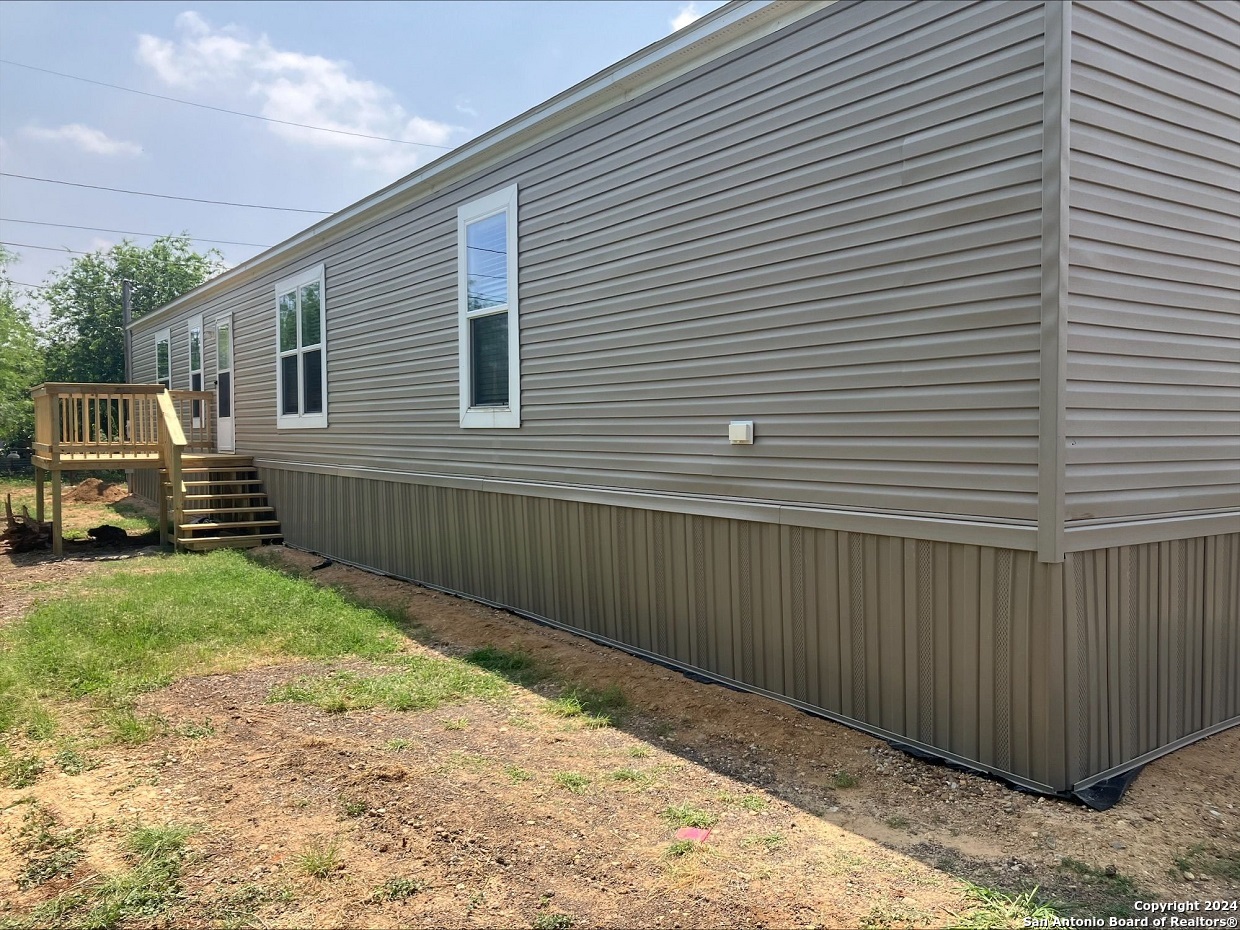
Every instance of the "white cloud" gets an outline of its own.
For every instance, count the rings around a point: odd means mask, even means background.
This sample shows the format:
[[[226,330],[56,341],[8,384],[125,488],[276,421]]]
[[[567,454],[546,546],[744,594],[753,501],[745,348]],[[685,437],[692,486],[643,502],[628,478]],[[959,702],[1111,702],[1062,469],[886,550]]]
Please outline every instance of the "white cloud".
[[[245,105],[246,98],[258,101],[257,112],[265,117],[352,133],[447,146],[463,129],[408,114],[388,87],[350,75],[349,63],[277,48],[265,35],[253,39],[234,26],[214,27],[198,13],[189,10],[176,17],[176,39],[141,35],[136,57],[171,88],[214,91],[233,108],[254,110],[253,104]],[[347,153],[355,166],[398,177],[438,154],[438,150],[272,123],[271,131],[292,142]]]
[[[107,156],[136,156],[142,154],[142,147],[135,143],[111,138],[102,131],[77,123],[65,125],[55,129],[39,127],[28,127],[23,130],[24,134],[34,139],[42,141],[66,143],[86,153]]]
[[[462,114],[471,118],[477,118],[478,114],[477,110],[470,105],[470,101],[466,98],[459,98],[455,104],[455,109]]]
[[[677,31],[691,24],[704,15],[704,11],[698,9],[697,4],[692,0],[680,9],[675,17],[670,21],[671,31]]]

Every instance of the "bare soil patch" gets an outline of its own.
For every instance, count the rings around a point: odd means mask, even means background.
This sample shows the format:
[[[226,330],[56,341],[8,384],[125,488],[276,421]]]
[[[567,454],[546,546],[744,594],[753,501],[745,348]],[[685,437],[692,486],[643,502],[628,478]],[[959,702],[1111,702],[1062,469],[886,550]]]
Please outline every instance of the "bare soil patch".
[[[184,680],[141,699],[141,710],[165,718],[167,737],[141,746],[91,749],[93,768],[72,775],[51,768],[26,789],[0,789],[0,924],[121,865],[117,831],[135,822],[195,824],[178,907],[150,923],[181,926],[522,927],[772,927],[955,926],[971,905],[960,879],[1016,892],[1038,887],[1089,916],[1118,902],[1130,917],[1132,896],[1195,900],[1240,898],[1240,880],[1184,871],[1206,850],[1240,854],[1240,730],[1234,729],[1154,762],[1109,813],[1019,793],[997,782],[914,760],[879,741],[761,697],[706,684],[564,632],[423,588],[335,564],[273,546],[256,556],[410,617],[410,652],[458,657],[484,645],[526,653],[555,677],[495,701],[452,704],[427,712],[361,711],[330,713],[305,704],[268,703],[272,688],[297,677],[347,669],[367,675],[382,667],[370,662],[294,663]],[[67,827],[88,830],[84,859],[69,873],[39,885],[20,887],[25,860],[16,843],[27,807],[35,799]],[[630,705],[617,727],[595,728],[551,713],[551,700],[566,683],[621,688]],[[107,564],[0,559],[0,596],[28,591]],[[718,818],[705,845],[679,848],[665,811],[680,805]],[[322,878],[306,874],[305,853],[333,849],[335,862]]]

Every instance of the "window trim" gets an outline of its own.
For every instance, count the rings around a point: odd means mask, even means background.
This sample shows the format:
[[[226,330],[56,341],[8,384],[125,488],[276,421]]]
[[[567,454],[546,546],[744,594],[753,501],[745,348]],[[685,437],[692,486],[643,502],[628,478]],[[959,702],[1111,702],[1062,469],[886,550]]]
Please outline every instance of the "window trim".
[[[322,263],[281,280],[274,285],[273,302],[274,315],[275,401],[276,421],[277,429],[295,429],[326,428],[328,424],[328,398],[327,361],[328,345],[326,319],[325,265]],[[322,412],[290,414],[283,413],[283,387],[281,375],[281,361],[286,355],[295,354],[300,358],[306,349],[301,345],[301,328],[302,316],[299,303],[297,317],[297,349],[286,352],[280,350],[280,322],[279,299],[281,295],[296,291],[305,284],[319,283],[319,324],[320,340],[316,347],[320,350],[320,366],[323,401]],[[298,361],[299,405],[304,402],[303,365]]]
[[[172,390],[173,380],[173,374],[171,334],[171,327],[167,327],[154,333],[155,339],[154,375],[153,383],[164,385],[167,390]],[[167,355],[168,363],[168,372],[166,382],[159,377],[159,343],[168,343]]]
[[[513,184],[458,207],[457,215],[458,309],[458,374],[460,427],[464,429],[483,428],[519,428],[521,424],[520,393],[520,332],[519,328],[517,215],[518,203],[518,186]],[[507,245],[506,266],[508,302],[505,309],[470,313],[468,306],[468,278],[466,226],[505,211]],[[507,314],[508,350],[508,404],[504,406],[471,406],[472,382],[472,369],[469,322],[472,318],[501,313]]]

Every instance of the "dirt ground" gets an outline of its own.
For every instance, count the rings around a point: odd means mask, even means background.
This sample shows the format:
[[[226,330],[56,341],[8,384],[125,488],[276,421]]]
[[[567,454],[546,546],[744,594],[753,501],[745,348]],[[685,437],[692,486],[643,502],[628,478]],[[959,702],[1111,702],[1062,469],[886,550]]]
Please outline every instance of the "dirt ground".
[[[547,713],[556,684],[514,690],[511,700],[449,705],[430,712],[358,711],[332,714],[307,705],[267,703],[271,687],[296,677],[369,662],[295,663],[192,679],[143,697],[141,708],[167,719],[168,737],[138,746],[94,750],[97,768],[74,775],[48,772],[24,790],[0,789],[0,922],[120,864],[113,830],[96,831],[74,875],[25,890],[17,885],[20,799],[37,799],[65,826],[176,822],[198,826],[172,925],[303,927],[865,927],[958,925],[971,905],[961,879],[1014,893],[1032,889],[1083,917],[1117,906],[1130,917],[1133,897],[1199,901],[1240,898],[1240,882],[1190,871],[1201,849],[1240,851],[1240,728],[1192,745],[1146,767],[1121,803],[1108,812],[1020,793],[997,782],[915,760],[867,736],[763,698],[700,682],[573,635],[426,589],[335,564],[310,572],[318,557],[272,546],[256,556],[350,591],[368,602],[405,611],[416,626],[408,651],[456,656],[484,646],[523,651],[564,681],[622,688],[631,708],[618,727],[592,728]],[[116,562],[0,556],[0,604],[10,616],[51,592],[47,584],[72,575],[107,570]],[[674,856],[675,830],[660,813],[683,803],[720,817],[704,844]],[[297,865],[307,848],[335,847],[340,863],[326,879],[309,878]],[[417,891],[395,900],[376,900],[376,889],[394,877],[410,879]],[[574,792],[556,778],[566,771],[589,780]]]

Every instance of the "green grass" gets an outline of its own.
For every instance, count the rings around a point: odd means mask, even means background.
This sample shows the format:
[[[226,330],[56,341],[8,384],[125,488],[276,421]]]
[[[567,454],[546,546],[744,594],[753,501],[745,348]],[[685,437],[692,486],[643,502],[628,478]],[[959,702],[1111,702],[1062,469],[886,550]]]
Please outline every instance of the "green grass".
[[[889,828],[900,830],[907,829],[911,824],[908,818],[898,815],[894,815],[887,818],[884,822]]]
[[[410,740],[401,738],[389,739],[385,744],[385,748],[390,751],[402,751],[410,748],[415,744]]]
[[[966,897],[973,905],[969,910],[955,916],[958,921],[952,925],[967,930],[988,930],[1031,925],[1035,921],[1046,921],[1048,926],[1058,915],[1054,910],[1037,899],[1037,888],[1014,896],[999,891],[966,882]]]
[[[367,813],[370,809],[370,805],[365,801],[360,799],[350,799],[342,798],[340,801],[341,810],[344,815],[349,818],[355,818],[360,817]]]
[[[760,795],[752,794],[734,795],[728,792],[722,792],[717,796],[722,803],[738,807],[750,813],[762,813],[769,805],[769,801]]]
[[[462,731],[468,729],[470,722],[468,718],[464,717],[446,719],[443,724],[443,728],[448,731]]]
[[[706,829],[714,826],[718,820],[717,816],[709,812],[686,805],[675,805],[665,808],[660,815],[674,828],[693,827]]]
[[[17,880],[18,887],[25,889],[42,884],[60,875],[70,873],[83,855],[81,844],[85,836],[85,830],[60,829],[55,817],[38,803],[34,801],[26,813],[14,845],[25,859],[25,865],[18,875]]]
[[[699,842],[691,840],[678,840],[670,844],[664,852],[664,858],[671,859],[682,858],[686,856],[694,854],[700,850],[701,846]]]
[[[98,764],[93,758],[78,750],[71,747],[66,747],[58,751],[53,758],[53,761],[64,774],[72,776],[81,774],[96,768]]]
[[[774,832],[767,834],[760,834],[747,837],[741,841],[741,845],[746,848],[760,848],[769,853],[774,852],[785,847],[787,843],[786,837],[782,833]]]
[[[841,770],[836,772],[832,778],[830,783],[833,788],[840,789],[849,789],[857,786],[858,782],[857,778],[845,771]]]
[[[575,688],[568,691],[551,701],[548,710],[553,715],[576,720],[587,728],[599,728],[615,726],[622,720],[627,707],[627,700],[618,686],[612,685],[604,689]]]
[[[567,930],[576,924],[574,918],[566,914],[558,912],[547,912],[537,915],[531,925],[534,930]]]
[[[508,687],[503,680],[459,660],[414,655],[391,660],[400,664],[398,670],[371,675],[342,671],[323,676],[304,676],[271,690],[268,701],[308,703],[331,712],[340,712],[381,707],[402,711],[434,709],[446,703],[475,698],[488,699],[498,697]]]
[[[1188,849],[1184,855],[1175,857],[1173,862],[1179,874],[1175,877],[1182,877],[1183,873],[1191,873],[1199,876],[1210,875],[1240,883],[1240,849],[1228,851],[1202,843],[1198,843]]]
[[[102,708],[124,708],[134,695],[159,688],[185,675],[236,670],[275,657],[385,656],[399,650],[403,638],[397,621],[384,613],[350,604],[340,594],[261,566],[236,551],[222,550],[202,556],[173,556],[161,560],[158,571],[124,568],[105,575],[89,577],[67,586],[65,596],[39,606],[0,634],[0,734],[25,729],[54,712],[55,702],[89,698]],[[134,729],[126,723],[117,730]]]
[[[28,787],[34,783],[45,768],[44,762],[37,754],[17,755],[13,753],[5,747],[0,746],[0,782],[11,788],[21,788]]]
[[[558,773],[554,776],[554,780],[557,784],[575,794],[579,794],[583,793],[590,783],[591,780],[586,776],[576,772],[567,771]]]
[[[386,901],[395,901],[404,900],[425,890],[426,883],[418,879],[395,877],[387,880],[380,886],[376,887],[368,899],[372,903],[380,903]]]
[[[643,788],[648,786],[654,782],[654,777],[646,772],[630,768],[621,768],[610,773],[610,778],[616,781],[627,783],[639,788]]]
[[[295,861],[299,868],[310,876],[322,879],[328,877],[342,865],[342,859],[339,842],[335,839],[325,840],[320,838],[314,840],[300,853],[295,857]]]
[[[1078,877],[1084,887],[1084,891],[1073,895],[1073,900],[1062,905],[1061,911],[1077,911],[1103,919],[1132,917],[1132,901],[1138,898],[1151,898],[1132,878],[1118,872],[1111,866],[1100,869],[1071,857],[1064,857],[1060,863],[1060,869]]]
[[[516,684],[527,686],[547,678],[547,673],[536,664],[532,657],[522,651],[507,651],[494,646],[487,646],[471,652],[464,657],[464,661],[500,676]]]
[[[510,765],[505,768],[505,774],[514,784],[531,780],[534,778],[533,773],[521,767],[514,765]]]

